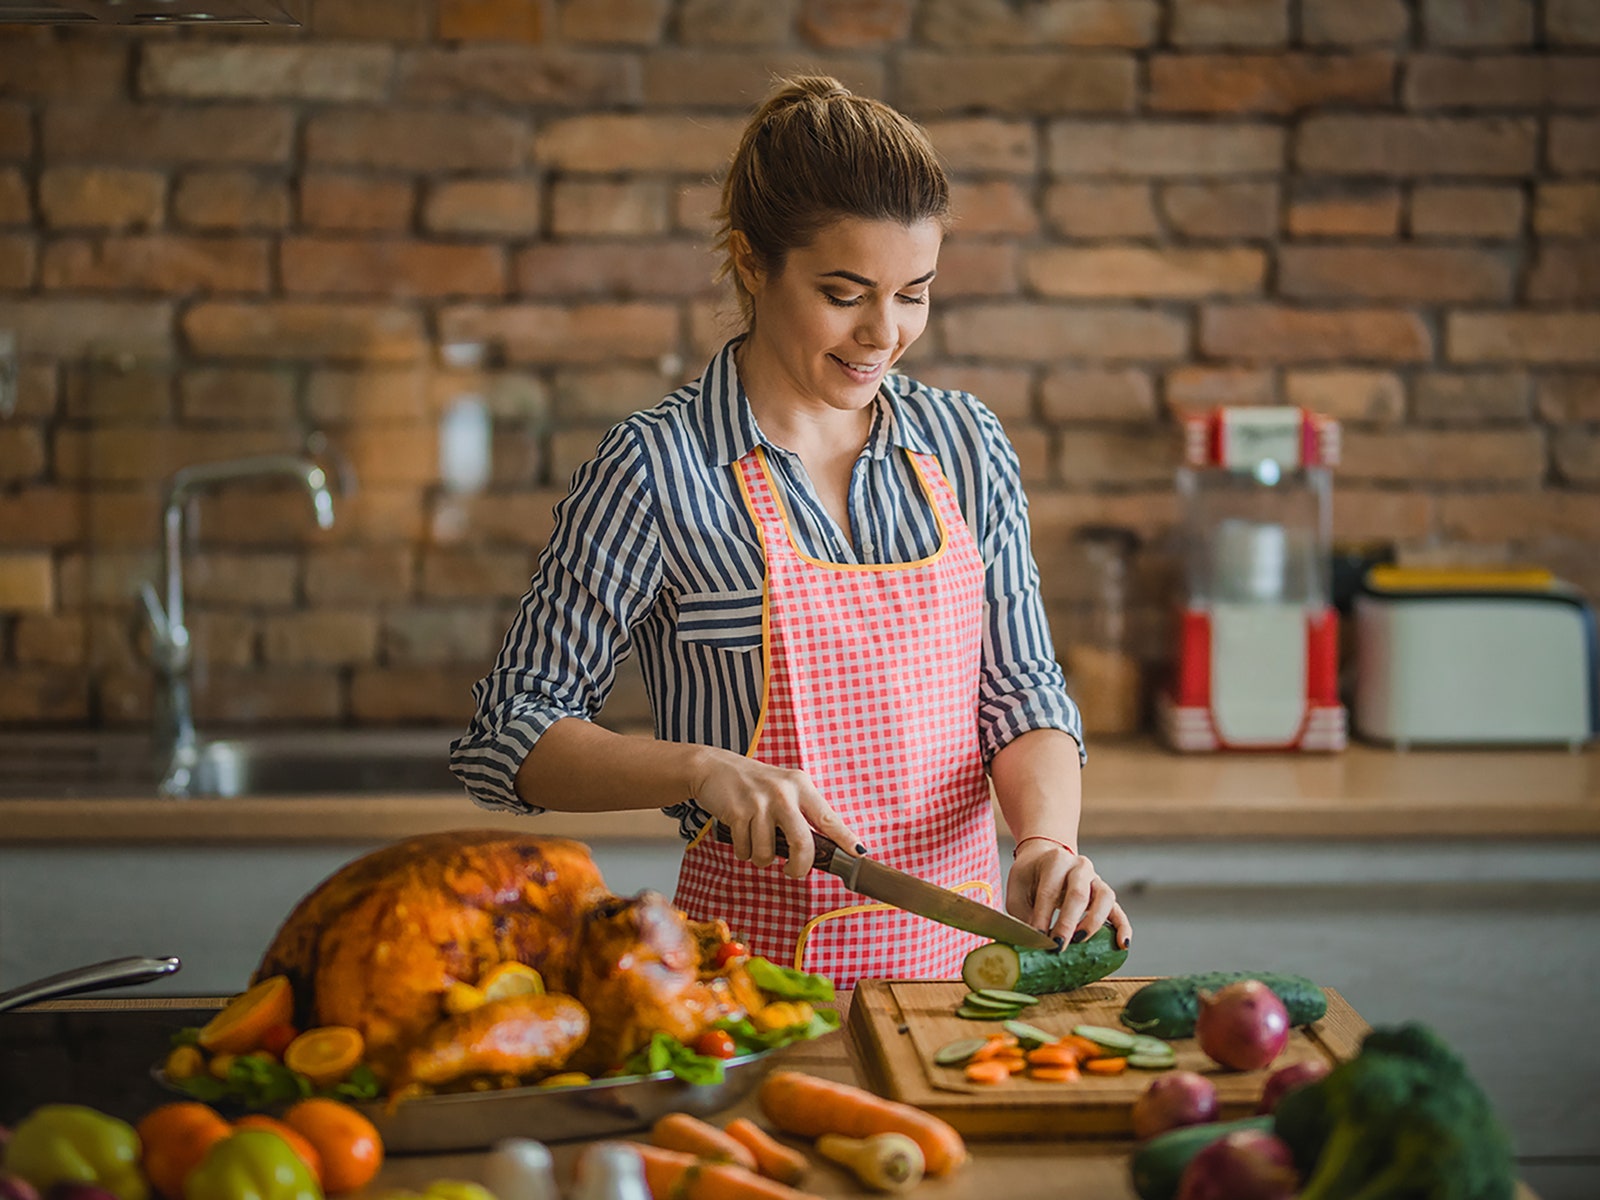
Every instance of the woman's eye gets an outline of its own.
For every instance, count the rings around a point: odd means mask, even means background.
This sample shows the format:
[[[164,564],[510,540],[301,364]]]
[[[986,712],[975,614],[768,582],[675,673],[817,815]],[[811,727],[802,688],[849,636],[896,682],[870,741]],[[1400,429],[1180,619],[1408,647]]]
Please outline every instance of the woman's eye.
[[[859,301],[859,297],[854,297],[846,298],[833,295],[834,294],[824,292],[823,294],[826,300],[831,304],[838,307],[854,307]]]
[[[928,299],[928,293],[923,293],[916,295],[898,294],[897,298],[904,303],[919,305],[926,304]]]

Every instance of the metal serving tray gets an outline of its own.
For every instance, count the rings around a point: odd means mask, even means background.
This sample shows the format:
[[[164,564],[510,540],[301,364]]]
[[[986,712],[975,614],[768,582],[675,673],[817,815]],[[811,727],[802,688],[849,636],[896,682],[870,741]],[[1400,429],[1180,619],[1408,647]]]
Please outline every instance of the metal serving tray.
[[[480,1149],[504,1138],[523,1137],[547,1142],[606,1137],[646,1128],[668,1112],[680,1111],[703,1117],[731,1106],[752,1090],[772,1066],[773,1050],[726,1060],[724,1081],[716,1084],[690,1084],[676,1078],[670,1071],[565,1087],[529,1087],[491,1091],[442,1094],[405,1100],[391,1111],[381,1102],[357,1106],[377,1125],[387,1150],[398,1154]]]

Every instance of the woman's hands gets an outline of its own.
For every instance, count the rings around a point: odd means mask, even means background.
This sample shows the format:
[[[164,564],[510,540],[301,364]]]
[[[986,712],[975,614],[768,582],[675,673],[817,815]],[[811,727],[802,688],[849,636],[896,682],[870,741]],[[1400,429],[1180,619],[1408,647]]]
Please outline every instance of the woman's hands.
[[[1006,884],[1006,909],[1015,917],[1067,941],[1081,941],[1109,919],[1113,925],[1117,947],[1126,948],[1131,940],[1131,923],[1116,899],[1115,892],[1099,875],[1088,857],[1072,853],[1053,841],[1037,837],[1020,844]]]
[[[783,869],[788,877],[801,878],[811,869],[816,853],[811,831],[816,830],[848,850],[857,851],[863,840],[831,809],[804,772],[775,767],[741,755],[709,747],[691,794],[697,806],[731,829],[734,857],[764,867],[776,861],[774,830],[781,830],[791,850]]]

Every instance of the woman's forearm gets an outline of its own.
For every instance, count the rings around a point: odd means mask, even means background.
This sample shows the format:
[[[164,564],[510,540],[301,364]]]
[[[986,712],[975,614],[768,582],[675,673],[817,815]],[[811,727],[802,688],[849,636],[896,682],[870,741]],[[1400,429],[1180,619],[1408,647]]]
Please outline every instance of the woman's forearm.
[[[1078,833],[1081,808],[1081,769],[1078,743],[1067,733],[1054,729],[1038,729],[1022,734],[994,755],[990,763],[990,775],[1003,816],[1017,841],[1034,836],[1049,837],[1079,850]]]
[[[695,781],[705,777],[707,756],[722,753],[710,747],[658,740],[650,737],[620,734],[579,718],[563,718],[545,730],[516,773],[516,792],[527,802],[552,811],[591,812],[656,809],[678,804],[693,798]]]

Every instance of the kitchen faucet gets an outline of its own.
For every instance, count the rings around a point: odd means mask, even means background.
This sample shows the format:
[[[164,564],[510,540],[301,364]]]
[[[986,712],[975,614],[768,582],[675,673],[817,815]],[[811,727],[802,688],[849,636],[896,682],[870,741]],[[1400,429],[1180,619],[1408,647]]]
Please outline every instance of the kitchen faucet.
[[[173,473],[168,483],[162,512],[164,605],[150,582],[143,585],[141,595],[152,633],[152,657],[160,679],[154,700],[154,750],[159,759],[165,759],[165,774],[160,788],[162,795],[183,796],[191,793],[194,769],[199,759],[199,746],[193,719],[191,688],[192,645],[184,614],[183,579],[183,544],[184,512],[188,501],[194,494],[237,480],[282,476],[300,480],[310,495],[317,523],[323,529],[331,528],[334,518],[333,502],[324,470],[309,459],[288,455],[265,455],[185,467]]]

